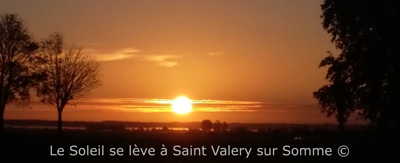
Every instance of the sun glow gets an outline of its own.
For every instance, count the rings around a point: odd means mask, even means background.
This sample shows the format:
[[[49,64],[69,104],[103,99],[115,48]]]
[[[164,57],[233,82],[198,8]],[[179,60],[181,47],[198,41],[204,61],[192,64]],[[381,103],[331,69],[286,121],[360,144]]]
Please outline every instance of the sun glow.
[[[176,113],[181,114],[185,114],[191,111],[192,109],[192,101],[186,97],[182,96],[180,97],[179,97],[172,101],[172,110]]]

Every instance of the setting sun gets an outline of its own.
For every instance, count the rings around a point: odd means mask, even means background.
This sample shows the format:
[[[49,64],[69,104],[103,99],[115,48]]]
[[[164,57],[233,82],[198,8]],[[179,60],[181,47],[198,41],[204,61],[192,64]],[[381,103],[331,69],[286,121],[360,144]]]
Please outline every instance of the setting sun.
[[[192,101],[186,97],[182,96],[180,97],[179,97],[172,101],[172,110],[176,113],[181,114],[185,114],[191,111],[192,109]]]

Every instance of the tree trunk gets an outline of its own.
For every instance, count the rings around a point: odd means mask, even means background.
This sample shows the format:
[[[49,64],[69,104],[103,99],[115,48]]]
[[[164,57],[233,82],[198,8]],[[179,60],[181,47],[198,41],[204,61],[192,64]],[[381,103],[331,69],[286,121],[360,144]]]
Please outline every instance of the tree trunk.
[[[62,111],[60,110],[58,110],[58,127],[57,128],[58,134],[62,134]]]
[[[4,113],[5,107],[1,107],[3,108],[0,108],[0,136],[4,134]]]
[[[345,122],[341,122],[340,120],[339,125],[339,131],[343,132],[345,129]]]

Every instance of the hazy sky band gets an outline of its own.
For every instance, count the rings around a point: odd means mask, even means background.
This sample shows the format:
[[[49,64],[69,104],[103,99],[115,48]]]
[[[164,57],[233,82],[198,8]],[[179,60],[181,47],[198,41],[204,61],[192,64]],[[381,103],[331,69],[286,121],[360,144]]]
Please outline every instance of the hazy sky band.
[[[171,112],[171,107],[173,99],[155,99],[133,98],[84,98],[79,100],[71,101],[71,106],[67,107],[73,109],[77,108],[81,110],[87,109],[91,110],[96,109],[101,110],[116,111],[139,112]],[[193,108],[194,112],[200,111],[201,112],[222,112],[229,111],[227,112],[246,111],[256,111],[263,107],[263,103],[254,101],[235,101],[213,100],[192,100]],[[48,110],[53,111],[53,108],[52,108],[40,103],[39,101],[31,101],[31,107],[32,111],[39,111]]]
[[[298,105],[276,104],[253,101],[235,101],[213,100],[194,100],[193,112],[186,115],[178,115],[172,112],[170,103],[173,99],[156,99],[134,98],[87,98],[75,101],[71,105],[67,106],[64,113],[64,119],[72,121],[101,121],[110,120],[133,121],[141,121],[152,122],[156,120],[164,122],[181,121],[187,122],[200,121],[203,119],[217,119],[232,122],[271,123],[333,123],[335,119],[322,116],[318,113],[319,106],[315,105]],[[10,105],[10,109],[6,110],[7,119],[34,119],[37,117],[42,117],[39,119],[54,120],[54,108],[36,101],[31,103],[30,107]],[[360,121],[354,121],[354,118],[350,118],[348,123],[363,123]]]

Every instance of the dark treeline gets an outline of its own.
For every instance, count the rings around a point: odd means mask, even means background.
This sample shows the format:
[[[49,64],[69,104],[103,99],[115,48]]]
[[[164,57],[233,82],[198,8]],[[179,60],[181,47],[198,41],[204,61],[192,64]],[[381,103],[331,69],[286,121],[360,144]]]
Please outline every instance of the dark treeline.
[[[150,129],[154,127],[160,127],[190,129],[199,129],[203,127],[202,122],[140,122],[118,121],[104,121],[100,122],[82,121],[64,121],[63,124],[64,127],[80,127],[84,128],[91,125],[119,126],[123,126],[126,128],[134,128],[141,127],[145,128]],[[218,130],[218,125],[213,124],[213,125],[209,130],[213,129],[219,131],[227,130],[232,131],[237,130],[257,132],[280,129],[281,130],[289,130],[293,128],[303,128],[309,130],[313,130],[318,128],[330,130],[335,130],[337,125],[331,124],[291,124],[269,123],[225,123],[224,130],[221,125]],[[5,120],[4,124],[8,126],[23,127],[31,126],[34,127],[53,127],[56,121],[48,120]],[[349,125],[348,128],[357,129],[368,129],[363,125]]]

